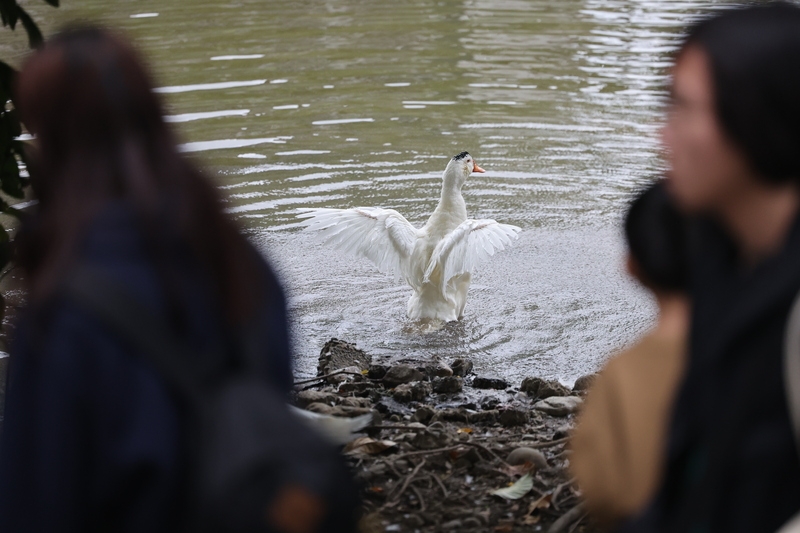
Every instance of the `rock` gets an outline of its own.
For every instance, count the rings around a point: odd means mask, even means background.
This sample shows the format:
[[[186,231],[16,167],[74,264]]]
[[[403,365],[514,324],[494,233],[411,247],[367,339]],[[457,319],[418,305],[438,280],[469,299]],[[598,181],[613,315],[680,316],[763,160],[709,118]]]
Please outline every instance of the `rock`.
[[[329,392],[310,390],[305,390],[297,393],[295,397],[295,402],[298,407],[305,408],[310,404],[315,403],[321,403],[330,405],[335,403],[340,398],[337,395]]]
[[[595,372],[594,374],[590,374],[579,377],[575,382],[572,390],[575,392],[583,392],[588,391],[597,375]]]
[[[468,375],[472,371],[473,367],[473,363],[467,359],[463,359],[459,358],[454,360],[449,367],[453,370],[453,375],[458,376],[464,377]]]
[[[356,381],[364,379],[360,376],[361,369],[357,366],[351,366],[343,369],[343,373],[337,374],[332,375],[327,378],[327,382],[334,385],[350,381]]]
[[[453,376],[445,377],[436,378],[433,382],[433,391],[437,393],[457,393],[463,391],[463,380],[461,377]]]
[[[324,403],[315,402],[310,404],[306,406],[306,410],[316,413],[320,414],[329,415],[333,415],[334,407],[328,404]]]
[[[341,394],[354,394],[360,396],[368,396],[371,390],[375,389],[376,385],[366,381],[360,382],[343,382],[338,388],[338,392]]]
[[[393,397],[397,402],[406,403],[413,401],[423,401],[431,392],[430,385],[426,382],[417,381],[410,383],[404,383],[395,387],[393,393]]]
[[[447,443],[448,439],[444,434],[438,432],[428,431],[418,431],[415,436],[412,438],[411,443],[414,448],[426,450],[444,447]]]
[[[443,363],[439,363],[439,364],[428,369],[428,373],[433,376],[438,377],[446,377],[453,376],[453,370],[447,365]]]
[[[352,418],[372,413],[372,409],[361,407],[353,407],[341,405],[339,406],[335,406],[329,414],[333,416],[347,417]]]
[[[343,406],[350,407],[371,408],[373,403],[369,398],[355,397],[347,397],[340,399],[339,404]]]
[[[582,398],[575,396],[567,396],[565,397],[551,397],[537,402],[533,405],[533,409],[541,411],[552,416],[566,416],[575,412],[579,409],[583,402]]]
[[[435,411],[431,407],[427,406],[422,406],[416,410],[413,416],[412,415],[412,420],[426,424],[434,417]]]
[[[486,410],[481,412],[471,413],[468,414],[468,422],[473,424],[484,425],[489,425],[493,424],[497,422],[500,415],[499,410]]]
[[[530,377],[524,379],[519,389],[524,392],[530,397],[534,399],[544,399],[555,396],[567,396],[571,393],[568,388],[562,385],[558,381],[550,380],[546,380],[534,377]]]
[[[445,422],[468,422],[468,414],[466,411],[457,409],[442,409],[437,411],[436,411],[432,419],[432,422],[442,421]]]
[[[398,385],[422,380],[425,376],[420,371],[407,365],[396,365],[388,369],[382,380],[386,386],[390,388],[396,387]]]
[[[370,379],[377,380],[383,379],[389,367],[385,365],[374,364],[369,366],[368,373],[367,375]]]
[[[538,468],[546,468],[548,465],[545,455],[540,451],[529,447],[520,447],[511,451],[508,456],[506,462],[511,465],[521,465],[526,463],[530,463],[534,465]]]
[[[502,425],[506,427],[520,426],[526,424],[528,419],[528,415],[526,411],[511,408],[501,411],[499,420]]]
[[[558,427],[555,431],[553,435],[553,439],[559,439],[567,437],[570,435],[573,429],[573,426],[569,424],[565,424]]]
[[[487,396],[481,400],[480,407],[484,410],[494,410],[500,405],[501,401],[497,397],[491,396]]]
[[[371,356],[362,350],[358,349],[355,345],[333,338],[323,346],[320,353],[318,365],[318,376],[326,375],[339,369],[350,367],[356,367],[360,370],[367,370],[371,362]]]
[[[475,377],[472,383],[472,388],[483,389],[495,389],[502,390],[508,388],[508,383],[502,379],[481,377]]]

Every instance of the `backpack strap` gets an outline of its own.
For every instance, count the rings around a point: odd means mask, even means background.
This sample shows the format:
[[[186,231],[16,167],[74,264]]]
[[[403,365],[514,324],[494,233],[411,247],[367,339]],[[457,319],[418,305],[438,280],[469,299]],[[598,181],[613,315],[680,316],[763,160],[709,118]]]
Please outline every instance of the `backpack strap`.
[[[71,270],[66,277],[62,286],[64,293],[126,341],[136,347],[149,361],[182,399],[198,403],[203,397],[203,387],[199,374],[190,363],[193,359],[187,348],[154,315],[152,311],[142,304],[120,284],[112,280],[100,268],[82,264]]]

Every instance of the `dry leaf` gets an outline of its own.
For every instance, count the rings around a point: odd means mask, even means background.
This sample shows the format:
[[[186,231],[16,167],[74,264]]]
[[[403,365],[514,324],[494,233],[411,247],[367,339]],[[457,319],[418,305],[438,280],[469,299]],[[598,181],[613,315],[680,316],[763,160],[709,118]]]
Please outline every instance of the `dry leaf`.
[[[378,440],[367,437],[360,437],[349,443],[344,449],[344,453],[351,454],[363,453],[371,455],[378,454],[388,449],[397,447],[397,443],[389,440]]]
[[[461,428],[457,430],[457,433],[461,433],[470,434],[473,432],[473,429],[466,427],[465,428]]]
[[[515,500],[520,498],[527,494],[532,489],[533,485],[532,477],[528,474],[526,474],[510,486],[492,491],[490,494],[495,495],[508,500]]]
[[[548,493],[543,496],[529,505],[528,514],[529,515],[538,509],[542,509],[549,508],[553,497],[552,493]]]

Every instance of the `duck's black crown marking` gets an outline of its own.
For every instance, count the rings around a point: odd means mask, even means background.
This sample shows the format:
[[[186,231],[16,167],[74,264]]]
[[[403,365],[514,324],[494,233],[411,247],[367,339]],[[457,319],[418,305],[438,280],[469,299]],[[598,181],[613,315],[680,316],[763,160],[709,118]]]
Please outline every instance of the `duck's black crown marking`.
[[[464,151],[460,153],[453,157],[453,160],[457,160],[455,161],[461,160],[468,156],[470,154],[466,151]]]

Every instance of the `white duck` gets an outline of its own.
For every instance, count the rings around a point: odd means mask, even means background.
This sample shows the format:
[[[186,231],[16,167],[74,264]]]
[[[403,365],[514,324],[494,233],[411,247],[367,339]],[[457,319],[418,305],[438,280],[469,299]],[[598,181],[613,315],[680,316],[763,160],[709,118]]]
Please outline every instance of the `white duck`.
[[[465,202],[460,191],[472,172],[486,172],[475,163],[469,152],[462,152],[452,158],[445,169],[440,201],[428,221],[421,229],[417,229],[395,210],[379,208],[330,209],[322,208],[306,210],[297,217],[309,219],[302,223],[310,230],[317,230],[322,240],[342,250],[369,258],[383,272],[392,274],[406,281],[414,291],[408,303],[407,314],[412,320],[427,319],[447,322],[462,318],[472,273],[478,263],[511,244],[521,230],[516,226],[499,223],[492,219],[476,220],[468,219]]]

